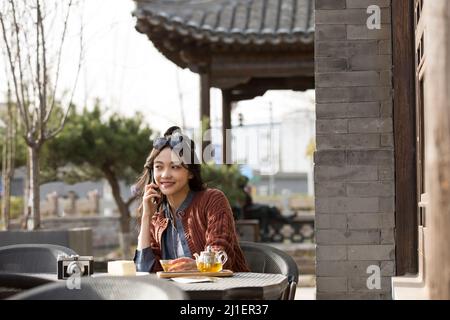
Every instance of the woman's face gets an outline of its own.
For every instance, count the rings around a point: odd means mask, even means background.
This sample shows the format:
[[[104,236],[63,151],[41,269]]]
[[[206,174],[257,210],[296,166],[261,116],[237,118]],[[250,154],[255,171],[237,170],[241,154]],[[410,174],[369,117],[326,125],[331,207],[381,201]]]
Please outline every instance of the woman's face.
[[[188,188],[189,188],[188,182],[192,175],[184,166],[183,168],[180,158],[169,148],[164,148],[155,159],[153,166],[156,183],[159,187],[162,193],[167,196],[173,195]]]

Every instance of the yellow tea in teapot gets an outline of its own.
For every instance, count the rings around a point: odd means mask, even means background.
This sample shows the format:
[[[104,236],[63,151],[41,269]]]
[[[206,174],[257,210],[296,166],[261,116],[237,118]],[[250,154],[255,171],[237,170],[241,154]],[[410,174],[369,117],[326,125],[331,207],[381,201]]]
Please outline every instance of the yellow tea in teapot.
[[[197,268],[200,272],[220,272],[223,266],[226,262],[228,258],[226,252],[222,250],[217,252],[213,251],[211,246],[208,246],[206,251],[202,251],[199,256],[198,252],[193,254],[196,260]]]
[[[199,262],[198,264],[197,262],[197,267],[200,272],[220,272],[222,269],[222,263],[218,262],[214,263],[209,263]]]

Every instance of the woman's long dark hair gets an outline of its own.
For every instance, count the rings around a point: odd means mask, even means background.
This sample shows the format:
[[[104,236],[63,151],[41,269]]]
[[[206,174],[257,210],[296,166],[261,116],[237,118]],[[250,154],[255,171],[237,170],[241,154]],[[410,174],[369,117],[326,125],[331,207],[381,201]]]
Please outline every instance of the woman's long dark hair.
[[[185,136],[182,143],[189,143],[189,148],[181,149],[179,155],[183,163],[183,165],[193,176],[188,182],[190,190],[199,191],[206,189],[206,185],[203,181],[201,175],[201,166],[195,153],[195,145],[193,141]],[[142,202],[142,198],[145,190],[145,186],[149,183],[150,175],[150,170],[153,171],[153,166],[155,159],[161,152],[161,151],[171,146],[167,145],[159,150],[154,148],[153,148],[148,156],[144,165],[144,169],[137,181],[135,185],[135,191],[139,198],[138,219],[139,224],[143,209]],[[168,139],[176,132],[181,133],[181,129],[177,126],[172,126],[164,132],[164,137]],[[184,155],[181,153],[185,150],[190,150],[190,155]],[[166,200],[166,196],[163,195],[160,205]],[[159,212],[160,204],[157,209]]]

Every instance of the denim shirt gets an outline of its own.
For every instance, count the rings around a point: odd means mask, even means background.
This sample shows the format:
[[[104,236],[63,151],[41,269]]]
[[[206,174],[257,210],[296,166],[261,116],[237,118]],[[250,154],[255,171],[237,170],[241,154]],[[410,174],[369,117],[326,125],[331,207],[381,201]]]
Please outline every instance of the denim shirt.
[[[188,195],[177,210],[175,215],[176,219],[174,220],[168,203],[166,202],[163,207],[165,216],[168,220],[168,224],[166,229],[162,235],[161,247],[162,255],[161,259],[175,259],[181,257],[191,257],[191,253],[186,238],[181,218],[185,213],[185,209],[190,205],[196,192],[189,191]],[[156,258],[150,247],[148,247],[141,250],[136,250],[134,261],[135,262],[137,271],[150,272],[156,260]]]

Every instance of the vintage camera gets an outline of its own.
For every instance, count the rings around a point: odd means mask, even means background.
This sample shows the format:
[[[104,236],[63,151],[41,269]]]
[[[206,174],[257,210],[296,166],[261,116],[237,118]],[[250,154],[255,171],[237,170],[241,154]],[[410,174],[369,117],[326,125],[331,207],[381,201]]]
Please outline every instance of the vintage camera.
[[[58,279],[68,279],[73,275],[77,274],[81,276],[85,276],[92,275],[94,271],[93,265],[94,261],[92,256],[66,255],[58,255],[57,260],[57,267]]]

